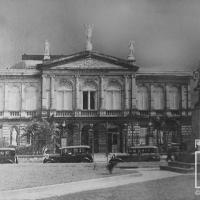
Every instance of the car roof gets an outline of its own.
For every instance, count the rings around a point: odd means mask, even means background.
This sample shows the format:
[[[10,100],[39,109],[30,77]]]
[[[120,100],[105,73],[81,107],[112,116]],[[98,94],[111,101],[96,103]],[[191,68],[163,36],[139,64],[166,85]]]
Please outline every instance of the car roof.
[[[6,147],[8,148],[5,147],[4,148],[0,148],[0,151],[9,151],[7,150],[11,151],[15,151],[15,148],[10,148]]]
[[[157,148],[155,149],[159,148],[155,146],[134,146],[129,148],[133,149],[144,148]]]
[[[90,148],[90,146],[86,145],[77,145],[75,146],[68,146],[60,148],[60,149],[64,149],[77,148]]]

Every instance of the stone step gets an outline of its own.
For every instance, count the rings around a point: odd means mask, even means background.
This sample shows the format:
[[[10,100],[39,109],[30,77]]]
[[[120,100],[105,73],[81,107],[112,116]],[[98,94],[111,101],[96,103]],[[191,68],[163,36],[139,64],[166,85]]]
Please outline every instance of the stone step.
[[[182,168],[178,167],[166,166],[160,166],[160,170],[164,170],[176,172],[181,173],[190,173],[194,172],[194,168]]]

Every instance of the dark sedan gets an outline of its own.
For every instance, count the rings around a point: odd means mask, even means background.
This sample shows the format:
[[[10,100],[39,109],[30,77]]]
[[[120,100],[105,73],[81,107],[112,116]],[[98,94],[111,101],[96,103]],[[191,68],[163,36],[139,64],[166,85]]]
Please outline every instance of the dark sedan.
[[[116,161],[117,162],[130,162],[147,161],[160,161],[160,156],[158,150],[159,149],[155,146],[134,146],[136,147],[131,147],[128,149],[128,153],[118,153],[114,154],[110,160],[110,162]]]
[[[18,160],[16,154],[15,148],[0,148],[0,163],[18,163]]]
[[[88,163],[93,162],[93,159],[91,154],[90,147],[86,145],[82,145],[78,146],[69,146],[61,148],[60,149],[60,153],[58,154],[49,154],[48,152],[44,153],[44,156],[43,163],[59,163],[57,162],[64,163],[75,163],[86,162]]]

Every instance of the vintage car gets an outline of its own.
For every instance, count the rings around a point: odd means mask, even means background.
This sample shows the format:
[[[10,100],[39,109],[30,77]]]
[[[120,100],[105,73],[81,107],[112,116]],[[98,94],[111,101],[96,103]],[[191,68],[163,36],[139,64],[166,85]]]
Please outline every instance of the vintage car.
[[[133,146],[135,147],[131,147],[128,149],[128,153],[114,153],[109,162],[117,161],[118,162],[130,162],[147,161],[160,161],[160,157],[158,149],[156,146]]]
[[[18,163],[18,160],[16,154],[15,148],[0,148],[0,163]]]
[[[58,163],[56,162],[65,163],[76,163],[85,162],[89,163],[94,161],[93,160],[90,149],[90,146],[85,145],[81,145],[79,146],[69,146],[61,148],[60,149],[60,153],[58,154],[52,154],[48,153],[48,151],[45,152],[44,155],[43,163]]]

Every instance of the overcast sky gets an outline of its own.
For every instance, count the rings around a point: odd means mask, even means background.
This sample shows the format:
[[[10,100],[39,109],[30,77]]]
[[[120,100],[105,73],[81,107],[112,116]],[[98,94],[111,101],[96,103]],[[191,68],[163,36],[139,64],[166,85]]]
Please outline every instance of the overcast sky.
[[[44,40],[48,39],[51,45],[51,54],[71,54],[85,49],[85,37],[84,24],[90,23],[94,24],[93,39],[94,50],[122,58],[126,58],[128,54],[128,48],[129,40],[135,40],[136,46],[136,56],[137,64],[142,67],[157,67],[161,69],[167,68],[172,69],[180,69],[188,70],[196,68],[200,59],[200,0],[0,0],[0,60],[1,66],[8,67],[14,63],[19,62],[23,53],[32,54],[43,54]]]

